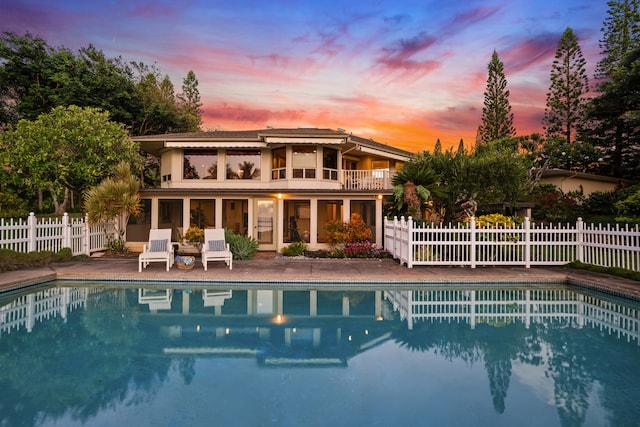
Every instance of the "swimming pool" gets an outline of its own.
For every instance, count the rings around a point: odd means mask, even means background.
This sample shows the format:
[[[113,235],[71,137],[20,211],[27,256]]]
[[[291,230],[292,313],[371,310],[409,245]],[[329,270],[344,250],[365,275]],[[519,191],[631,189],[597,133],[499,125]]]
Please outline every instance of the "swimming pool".
[[[264,286],[194,287],[137,283],[96,283],[60,282],[0,297],[0,425],[74,426],[149,425],[174,426],[374,426],[407,425],[548,426],[635,425],[640,417],[640,304],[561,285],[491,287],[487,285],[384,288],[354,291],[331,286],[273,288]]]

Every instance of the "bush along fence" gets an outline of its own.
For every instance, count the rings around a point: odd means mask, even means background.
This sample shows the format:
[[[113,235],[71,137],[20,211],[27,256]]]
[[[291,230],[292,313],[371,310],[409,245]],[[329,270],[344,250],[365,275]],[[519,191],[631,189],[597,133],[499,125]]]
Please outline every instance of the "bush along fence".
[[[384,246],[394,257],[411,269],[415,265],[456,265],[469,267],[507,265],[528,267],[562,265],[575,261],[605,267],[616,267],[640,272],[640,226],[620,226],[585,224],[580,218],[575,224],[561,224],[553,225],[532,223],[528,218],[520,225],[489,228],[478,227],[474,217],[468,222],[455,225],[417,225],[411,217],[384,221]]]
[[[57,252],[66,247],[71,248],[73,256],[83,254],[90,255],[95,252],[106,250],[109,239],[113,237],[115,232],[112,226],[105,227],[98,225],[90,227],[87,216],[80,218],[70,218],[66,212],[61,218],[37,219],[34,213],[30,213],[26,219],[21,218],[13,219],[0,219],[0,248],[21,252],[48,251]]]

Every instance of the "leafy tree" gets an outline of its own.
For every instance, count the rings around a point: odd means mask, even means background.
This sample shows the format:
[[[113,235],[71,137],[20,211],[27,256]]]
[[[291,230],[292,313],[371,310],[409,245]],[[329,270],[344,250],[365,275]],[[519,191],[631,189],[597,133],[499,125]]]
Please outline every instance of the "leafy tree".
[[[71,106],[54,108],[49,114],[43,114],[35,121],[21,120],[15,129],[5,134],[3,140],[4,149],[0,156],[12,175],[21,181],[22,185],[36,190],[41,189],[50,192],[57,213],[65,212],[71,190],[80,194],[86,189],[97,184],[109,174],[117,163],[123,160],[135,165],[141,161],[137,144],[129,139],[123,125],[109,120],[109,114],[94,108]]]
[[[0,126],[17,122],[21,118],[32,120],[36,119],[40,114],[49,112],[55,104],[54,97],[59,88],[68,89],[69,77],[68,72],[74,69],[75,62],[71,53],[65,50],[57,50],[49,47],[43,39],[27,34],[22,38],[15,34],[4,32],[0,40]]]
[[[543,124],[548,137],[562,136],[568,144],[572,142],[572,136],[581,125],[584,120],[584,110],[586,101],[584,96],[589,90],[589,84],[585,69],[586,62],[576,36],[571,28],[567,28],[560,39],[552,66],[550,77],[551,82],[547,96],[546,106]]]
[[[513,116],[508,98],[510,94],[506,88],[507,82],[505,77],[503,64],[499,59],[497,52],[494,50],[488,68],[488,73],[487,86],[484,95],[484,104],[482,118],[482,123],[479,129],[479,134],[481,142],[486,142],[515,136],[516,131],[513,125]]]
[[[129,164],[125,161],[121,161],[116,165],[113,176],[106,178],[98,185],[85,192],[84,203],[90,223],[95,224],[99,223],[105,225],[110,222],[114,223],[117,237],[117,241],[112,243],[110,247],[124,250],[126,239],[126,227],[130,216],[140,214],[142,206],[138,192],[140,187],[139,180],[131,172]]]
[[[514,203],[526,199],[531,187],[529,172],[532,162],[530,156],[521,155],[522,146],[519,139],[509,138],[478,145],[475,151],[468,153],[464,150],[453,151],[452,147],[444,152],[431,154],[427,151],[418,154],[405,165],[398,175],[407,168],[408,173],[412,168],[429,170],[438,177],[436,185],[428,186],[435,213],[445,221],[456,220],[462,213],[464,204],[471,202],[478,205],[496,203]]]
[[[562,137],[554,137],[546,140],[537,157],[535,166],[542,168],[552,168],[570,170],[580,172],[597,173],[600,167],[602,152],[587,142],[574,143],[569,143]]]
[[[20,36],[13,33],[4,33],[0,40],[0,128],[7,125],[14,125],[21,119],[36,120],[41,114],[50,112],[52,108],[71,105],[100,108],[110,113],[111,120],[125,124],[134,135],[154,133],[197,131],[201,123],[200,98],[197,89],[198,81],[191,70],[184,80],[183,93],[176,99],[173,85],[167,75],[163,77],[155,65],[151,67],[139,62],[126,63],[120,58],[110,59],[90,45],[81,49],[75,54],[67,49],[50,47],[43,39],[27,34]]]

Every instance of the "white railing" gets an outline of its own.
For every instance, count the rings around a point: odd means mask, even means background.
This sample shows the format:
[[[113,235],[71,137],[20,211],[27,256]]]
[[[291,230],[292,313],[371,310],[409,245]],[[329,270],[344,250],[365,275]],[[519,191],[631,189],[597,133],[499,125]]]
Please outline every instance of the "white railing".
[[[342,179],[342,185],[345,190],[385,190],[392,189],[391,176],[390,171],[383,169],[376,170],[343,170]]]
[[[110,236],[114,236],[114,229],[112,225],[107,226],[106,231],[104,226],[89,226],[88,217],[70,219],[66,212],[61,218],[50,218],[38,220],[33,212],[25,219],[21,218],[15,219],[0,219],[0,248],[8,249],[18,252],[49,251],[57,252],[66,247],[71,249],[73,255],[89,254],[105,249]]]
[[[417,225],[410,216],[407,220],[404,218],[384,221],[384,248],[409,269],[415,265],[466,265],[474,268],[479,265],[490,266],[503,265],[538,266],[562,265],[575,261],[606,267],[616,267],[640,272],[640,226],[608,226],[585,224],[580,218],[575,224],[541,225],[531,223],[527,218],[521,226],[488,228],[478,227],[474,217],[467,223],[452,225]]]

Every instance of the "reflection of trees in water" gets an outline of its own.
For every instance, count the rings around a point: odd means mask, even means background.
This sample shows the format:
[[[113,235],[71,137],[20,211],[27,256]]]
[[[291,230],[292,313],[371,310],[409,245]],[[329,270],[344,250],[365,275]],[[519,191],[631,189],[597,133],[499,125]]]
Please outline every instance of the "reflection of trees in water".
[[[394,338],[399,345],[413,351],[433,352],[448,360],[460,359],[470,364],[482,359],[488,376],[493,405],[497,413],[503,413],[510,383],[513,361],[533,366],[542,366],[548,359],[548,365],[543,373],[554,381],[555,402],[557,406],[560,423],[564,426],[577,426],[584,425],[594,381],[598,381],[602,388],[600,398],[605,410],[610,412],[610,425],[624,425],[638,416],[638,400],[640,396],[640,389],[637,385],[640,350],[636,342],[627,343],[615,337],[602,334],[596,330],[583,329],[579,330],[564,325],[547,325],[533,324],[528,328],[517,322],[498,327],[487,324],[478,324],[474,330],[466,323],[446,323],[419,321],[414,323],[413,330],[403,328],[394,332]]]
[[[193,379],[195,376],[195,357],[181,357],[178,362],[178,370],[185,384],[187,385],[191,384]]]
[[[145,348],[144,332],[139,330],[137,308],[130,304],[125,290],[106,290],[89,296],[85,311],[79,310],[68,313],[66,321],[57,317],[41,323],[30,334],[23,330],[4,337],[0,341],[0,383],[3,397],[0,401],[0,425],[35,425],[47,419],[54,420],[67,416],[84,423],[96,415],[99,411],[112,406],[119,402],[130,405],[149,399],[166,378],[171,359],[161,358],[147,358],[150,350]]]

